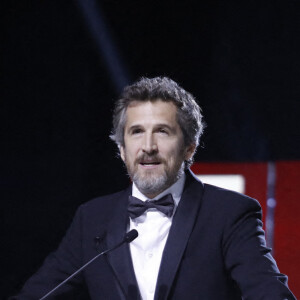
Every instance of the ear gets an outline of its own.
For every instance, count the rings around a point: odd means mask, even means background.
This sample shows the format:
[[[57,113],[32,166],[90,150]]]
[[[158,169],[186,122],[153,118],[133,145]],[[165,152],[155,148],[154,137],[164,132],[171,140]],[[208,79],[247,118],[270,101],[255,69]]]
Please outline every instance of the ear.
[[[186,147],[185,152],[185,160],[189,160],[194,154],[196,149],[196,145],[193,143],[191,144],[190,145]]]
[[[124,146],[119,146],[120,155],[123,161],[124,163],[125,161],[125,153]]]

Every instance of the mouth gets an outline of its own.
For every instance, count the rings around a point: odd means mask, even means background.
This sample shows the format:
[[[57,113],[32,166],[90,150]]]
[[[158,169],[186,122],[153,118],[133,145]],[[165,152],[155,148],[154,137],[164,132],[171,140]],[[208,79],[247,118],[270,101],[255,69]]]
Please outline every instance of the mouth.
[[[154,168],[160,165],[162,163],[158,161],[142,161],[138,164],[140,165],[144,168]]]

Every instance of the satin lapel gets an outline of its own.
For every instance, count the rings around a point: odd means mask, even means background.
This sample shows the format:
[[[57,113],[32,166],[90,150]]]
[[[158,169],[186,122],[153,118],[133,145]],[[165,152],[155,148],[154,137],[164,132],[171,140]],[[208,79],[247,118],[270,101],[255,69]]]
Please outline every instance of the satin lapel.
[[[193,174],[188,173],[184,190],[179,204],[173,219],[167,242],[164,250],[159,273],[157,282],[154,300],[160,300],[167,299],[169,293],[184,252],[200,207],[203,191],[203,184],[196,179],[195,179]]]
[[[125,244],[117,249],[107,254],[107,258],[120,285],[123,294],[121,299],[140,299],[138,286],[136,280],[128,244]],[[131,193],[131,187],[125,191],[122,197],[124,199],[116,209],[114,216],[111,221],[108,229],[107,242],[108,248],[114,247],[118,243],[123,240],[127,227],[129,218],[127,213],[128,197]]]

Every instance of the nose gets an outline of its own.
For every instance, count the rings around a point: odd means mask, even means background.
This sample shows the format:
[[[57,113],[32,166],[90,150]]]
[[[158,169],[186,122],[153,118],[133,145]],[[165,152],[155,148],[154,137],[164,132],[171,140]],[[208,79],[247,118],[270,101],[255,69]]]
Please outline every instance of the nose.
[[[142,151],[148,154],[152,154],[157,152],[158,150],[157,143],[155,137],[150,133],[146,134],[145,133],[144,137],[142,149]]]

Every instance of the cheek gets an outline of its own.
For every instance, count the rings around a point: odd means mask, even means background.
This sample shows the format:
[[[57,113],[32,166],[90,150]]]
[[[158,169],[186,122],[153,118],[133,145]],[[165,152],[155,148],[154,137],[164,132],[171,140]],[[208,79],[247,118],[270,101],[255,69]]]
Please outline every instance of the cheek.
[[[137,159],[139,152],[139,146],[134,143],[130,143],[130,146],[125,147],[121,153],[121,158],[122,156],[123,161],[128,163],[133,162]]]
[[[183,156],[182,146],[177,144],[170,145],[169,147],[161,147],[160,150],[160,154],[168,161],[173,162],[179,160],[184,159]]]

